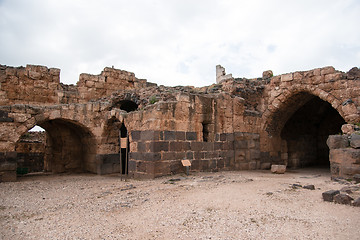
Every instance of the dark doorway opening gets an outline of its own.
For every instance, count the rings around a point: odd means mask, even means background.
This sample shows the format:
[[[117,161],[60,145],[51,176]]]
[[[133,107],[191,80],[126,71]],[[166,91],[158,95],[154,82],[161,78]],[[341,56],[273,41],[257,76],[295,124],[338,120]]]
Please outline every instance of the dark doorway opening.
[[[119,102],[117,103],[119,104],[116,104],[120,109],[125,111],[128,112],[134,111],[137,110],[138,106],[134,101],[128,100],[123,100]]]
[[[209,140],[209,124],[205,123],[202,123],[202,127],[203,131],[202,130],[203,136],[203,142],[208,142]]]
[[[123,174],[127,175],[128,173],[128,158],[129,160],[128,153],[129,145],[128,132],[124,124],[122,124],[122,125],[120,128],[120,168],[121,174]]]
[[[345,122],[338,112],[328,103],[315,96],[309,94],[305,94],[309,100],[292,115],[285,124],[281,132],[281,138],[286,141],[287,157],[287,164],[289,168],[314,167],[329,167],[329,149],[326,143],[326,141],[329,135],[337,134],[341,132],[341,127]]]

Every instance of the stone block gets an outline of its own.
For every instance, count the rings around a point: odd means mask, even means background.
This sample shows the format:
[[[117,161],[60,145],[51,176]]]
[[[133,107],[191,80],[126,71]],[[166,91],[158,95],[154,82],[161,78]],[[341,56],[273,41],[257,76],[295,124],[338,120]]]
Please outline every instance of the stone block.
[[[186,159],[190,160],[194,159],[194,152],[186,152]]]
[[[360,132],[357,132],[350,135],[350,145],[352,148],[359,149],[360,147]]]
[[[0,182],[12,182],[16,181],[17,178],[16,171],[3,171],[1,172],[0,173]]]
[[[271,172],[273,173],[280,174],[284,174],[286,170],[286,165],[272,165],[271,168]]]
[[[247,140],[244,140],[240,141],[235,141],[234,144],[235,149],[247,149],[248,147],[248,142]]]
[[[149,150],[152,152],[158,152],[165,151],[169,151],[169,142],[167,141],[163,141],[159,142],[150,142],[149,145]]]
[[[131,141],[139,141],[140,140],[141,132],[142,131],[131,131],[130,135],[131,137]]]
[[[145,130],[147,131],[142,131],[140,135],[140,137],[141,141],[158,140],[160,140],[160,135],[158,131],[151,131]]]
[[[331,74],[335,72],[335,68],[330,66],[331,67],[327,67],[321,68],[320,72],[322,74],[320,75]]]
[[[342,148],[340,149],[332,149],[331,148],[329,158],[331,163],[332,162],[337,163],[343,166],[347,166],[351,164],[360,164],[360,149],[346,148]]]
[[[203,151],[204,149],[204,143],[202,142],[191,142],[190,145],[191,150],[194,151]]]
[[[360,197],[358,197],[358,198],[354,200],[352,206],[359,207],[360,207]]]
[[[340,204],[351,205],[351,203],[353,199],[353,198],[346,194],[343,194],[339,193],[341,194],[337,194],[333,197],[333,201],[336,203]]]
[[[242,162],[238,164],[239,166],[239,170],[249,170],[249,163]]]
[[[285,74],[281,75],[281,81],[284,82],[292,81],[293,79],[293,74],[291,73],[287,74]]]
[[[209,160],[202,160],[200,161],[200,165],[199,167],[200,171],[205,171],[209,170]]]
[[[268,79],[273,77],[273,72],[270,70],[266,70],[268,71],[264,71],[262,75],[263,79]]]
[[[17,163],[15,162],[2,162],[4,163],[0,163],[0,169],[1,173],[3,171],[16,171],[17,167]]]
[[[180,160],[176,160],[178,161],[171,161],[170,164],[170,170],[171,174],[175,174],[180,173],[185,171],[185,167],[183,167]]]
[[[146,161],[150,161],[152,162],[161,160],[161,153],[145,153],[141,155],[143,156],[143,159],[142,160]]]
[[[184,141],[185,139],[185,132],[180,131],[176,131],[175,134],[175,139],[178,141]]]
[[[347,135],[330,135],[327,140],[327,144],[330,149],[347,148],[349,145],[349,140]]]
[[[196,160],[200,160],[205,159],[205,152],[194,152],[194,159]]]
[[[193,140],[197,140],[197,136],[196,132],[186,132],[186,140],[193,141]]]
[[[251,161],[253,162],[249,162],[249,170],[253,170],[257,169],[257,162],[255,161]]]
[[[177,140],[176,137],[176,132],[174,131],[164,131],[163,136],[164,136],[164,140]]]
[[[271,167],[271,163],[269,162],[264,162],[266,163],[261,163],[260,168],[261,169],[265,170],[269,170]]]
[[[177,152],[180,151],[185,151],[190,150],[190,142],[170,142],[170,146],[169,151],[173,151]]]
[[[324,201],[332,202],[334,198],[335,195],[340,194],[340,191],[336,190],[328,190],[330,191],[323,192],[322,195]]]

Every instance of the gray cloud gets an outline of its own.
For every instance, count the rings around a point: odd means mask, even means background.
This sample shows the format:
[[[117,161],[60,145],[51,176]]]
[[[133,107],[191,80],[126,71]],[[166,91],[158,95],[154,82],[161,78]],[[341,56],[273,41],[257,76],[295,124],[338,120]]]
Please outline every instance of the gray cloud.
[[[133,0],[111,0],[99,1],[91,0],[63,1],[47,0],[2,0],[0,4],[0,63],[15,66],[28,64],[38,64],[61,68],[61,81],[67,83],[75,83],[82,72],[97,74],[107,65],[134,72],[138,78],[146,78],[150,81],[166,85],[194,85],[199,86],[212,84],[215,80],[215,65],[220,64],[226,67],[228,73],[241,77],[260,77],[263,70],[272,69],[276,74],[330,65],[340,70],[346,71],[360,62],[360,34],[356,27],[360,21],[360,3],[355,0],[286,1],[282,0],[268,1],[263,0],[245,1],[226,0],[222,1]]]

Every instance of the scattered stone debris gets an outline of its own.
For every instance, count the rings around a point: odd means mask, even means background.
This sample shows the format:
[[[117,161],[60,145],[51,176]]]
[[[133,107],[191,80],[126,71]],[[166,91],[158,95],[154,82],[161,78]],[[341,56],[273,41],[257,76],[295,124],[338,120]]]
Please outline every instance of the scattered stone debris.
[[[333,199],[334,202],[340,204],[351,205],[351,201],[354,200],[354,199],[347,194],[343,194],[339,193],[341,194],[336,194]]]
[[[303,186],[304,189],[315,190],[315,186],[313,185],[307,185]]]
[[[184,180],[187,178],[181,177],[177,178],[173,178],[168,180],[162,183],[167,184],[176,184],[174,183],[182,180]]]
[[[136,188],[137,187],[132,184],[130,184],[128,185],[124,188],[120,189],[120,191],[124,191],[129,190]]]
[[[341,191],[335,190],[328,190],[330,191],[323,192],[322,195],[324,201],[333,202],[334,196],[341,193],[339,192]]]
[[[360,205],[360,185],[356,184],[352,185],[350,185],[343,187],[339,190],[330,190],[323,193],[322,194],[324,201],[334,202],[340,204],[350,205],[359,207]]]
[[[271,172],[273,173],[280,174],[284,174],[286,170],[286,165],[272,165],[271,168]]]
[[[345,192],[349,194],[354,193],[352,192],[360,191],[360,186],[346,186],[340,189],[341,192]]]
[[[296,189],[302,188],[302,185],[298,184],[293,184],[292,183],[291,188]]]
[[[360,207],[360,197],[358,198],[355,200],[354,199],[353,206],[358,207]]]

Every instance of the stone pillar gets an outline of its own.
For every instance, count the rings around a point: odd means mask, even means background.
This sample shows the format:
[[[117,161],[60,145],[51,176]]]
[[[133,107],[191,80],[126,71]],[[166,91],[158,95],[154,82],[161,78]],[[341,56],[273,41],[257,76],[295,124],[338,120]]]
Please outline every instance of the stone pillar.
[[[3,152],[1,153],[0,154],[0,182],[7,182],[16,181],[16,177],[17,162],[16,157],[17,159],[17,153],[15,152]]]

